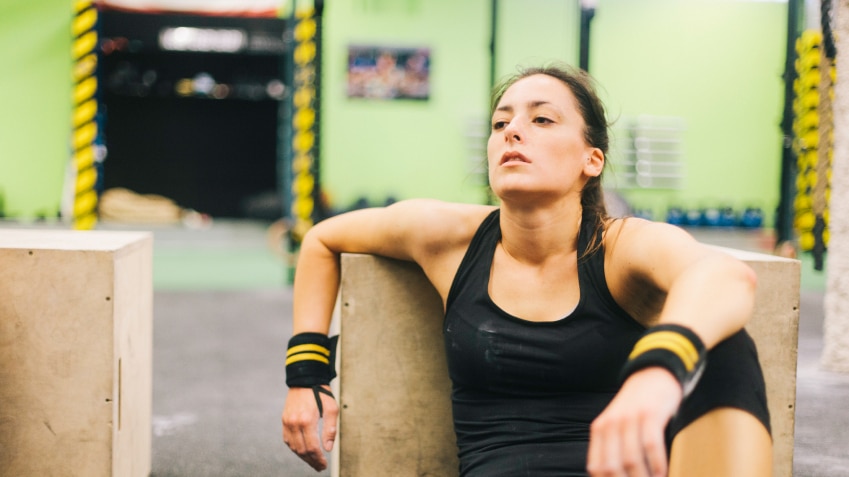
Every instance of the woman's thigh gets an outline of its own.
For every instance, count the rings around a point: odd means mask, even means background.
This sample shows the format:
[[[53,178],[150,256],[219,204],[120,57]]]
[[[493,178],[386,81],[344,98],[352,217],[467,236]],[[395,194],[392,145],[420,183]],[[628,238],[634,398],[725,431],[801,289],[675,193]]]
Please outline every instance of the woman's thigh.
[[[671,448],[669,477],[772,477],[772,438],[760,420],[748,412],[734,408],[724,407],[708,412],[688,425],[675,436]]]

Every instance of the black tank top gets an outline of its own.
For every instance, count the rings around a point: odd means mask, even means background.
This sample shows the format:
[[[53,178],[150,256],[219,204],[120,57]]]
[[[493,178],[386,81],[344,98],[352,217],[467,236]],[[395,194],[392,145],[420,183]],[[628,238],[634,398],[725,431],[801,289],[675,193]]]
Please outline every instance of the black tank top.
[[[606,285],[603,247],[578,262],[580,297],[577,307],[568,315],[554,322],[532,322],[509,314],[498,307],[489,296],[489,278],[494,254],[501,237],[499,214],[497,209],[484,220],[470,244],[449,291],[443,332],[449,370],[452,383],[452,405],[462,476],[584,476],[590,424],[607,405],[619,388],[619,374],[630,350],[646,329],[615,303]],[[578,249],[579,256],[589,245],[593,221],[585,217],[579,234]]]
[[[580,299],[575,311],[555,322],[530,322],[504,312],[489,298],[488,285],[493,256],[500,237],[499,214],[497,210],[485,219],[471,242],[449,292],[444,327],[444,337],[450,376],[453,382],[452,401],[460,464],[460,475],[466,477],[512,477],[585,476],[590,424],[618,391],[618,376],[628,354],[645,329],[615,303],[605,283],[603,247],[578,262]],[[744,329],[709,350],[705,372],[692,394],[685,400],[666,428],[666,443],[668,452],[675,436],[689,424],[713,409],[724,407],[739,408],[759,419],[769,433],[771,427],[764,380],[755,343]],[[579,235],[579,253],[587,249],[592,231],[592,220],[584,219]]]

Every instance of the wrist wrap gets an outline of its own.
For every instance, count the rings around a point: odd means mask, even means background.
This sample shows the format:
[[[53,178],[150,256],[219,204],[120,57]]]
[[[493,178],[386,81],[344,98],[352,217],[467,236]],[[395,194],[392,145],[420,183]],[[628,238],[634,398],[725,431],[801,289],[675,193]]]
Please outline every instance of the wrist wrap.
[[[678,380],[682,387],[685,397],[689,395],[695,387],[706,365],[706,349],[700,338],[689,329],[683,326],[672,324],[664,324],[649,328],[635,345],[623,369],[621,381],[623,382],[632,374],[640,370],[654,366],[662,367],[670,371]]]
[[[286,384],[290,387],[302,387],[311,388],[315,386],[326,385],[336,376],[335,365],[335,355],[338,336],[329,337],[320,333],[307,332],[295,335],[289,340],[286,361]]]

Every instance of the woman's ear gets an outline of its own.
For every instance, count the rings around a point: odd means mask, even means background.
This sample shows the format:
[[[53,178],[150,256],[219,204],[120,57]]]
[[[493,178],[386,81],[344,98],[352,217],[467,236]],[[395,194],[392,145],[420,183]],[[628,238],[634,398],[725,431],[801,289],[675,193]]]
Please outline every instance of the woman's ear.
[[[587,176],[594,177],[601,175],[604,167],[605,157],[603,152],[598,148],[591,148],[589,151],[584,168],[584,172]]]

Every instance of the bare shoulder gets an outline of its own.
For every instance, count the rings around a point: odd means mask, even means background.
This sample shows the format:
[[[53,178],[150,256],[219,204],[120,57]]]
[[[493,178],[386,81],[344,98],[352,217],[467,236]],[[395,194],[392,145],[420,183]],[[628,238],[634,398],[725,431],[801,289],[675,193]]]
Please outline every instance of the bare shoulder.
[[[696,260],[706,248],[697,242],[691,235],[681,228],[669,224],[654,222],[638,218],[630,217],[611,221],[605,226],[604,238],[605,262],[604,269],[608,287],[616,302],[626,310],[636,319],[647,326],[658,318],[670,286],[675,277],[689,264]]]
[[[604,237],[606,269],[610,269],[615,281],[617,275],[624,274],[623,279],[628,279],[635,275],[649,280],[659,285],[668,284],[670,278],[678,274],[682,269],[706,256],[721,253],[708,246],[699,242],[687,231],[674,225],[637,218],[628,218],[611,221],[606,227]]]
[[[336,216],[317,225],[310,232],[330,250],[336,253],[365,253],[414,262],[419,265],[445,301],[457,269],[474,235],[483,221],[496,208],[491,206],[447,202],[429,199],[412,199],[397,202],[387,207],[360,210]]]
[[[459,244],[465,249],[474,234],[482,222],[496,208],[492,206],[447,202],[431,199],[412,199],[394,204],[389,208],[396,208],[395,212],[400,220],[407,222],[407,228],[423,247],[425,253],[437,252],[446,247],[452,247]]]
[[[618,254],[639,254],[652,253],[685,255],[694,251],[705,252],[711,250],[697,241],[691,234],[678,226],[634,217],[611,220],[605,227],[604,239],[605,247]]]
[[[430,259],[434,256],[456,247],[465,247],[482,221],[495,207],[447,202],[430,199],[411,199],[397,202],[387,207],[364,209],[338,215],[316,225],[310,233],[334,252],[366,253],[419,262]]]

